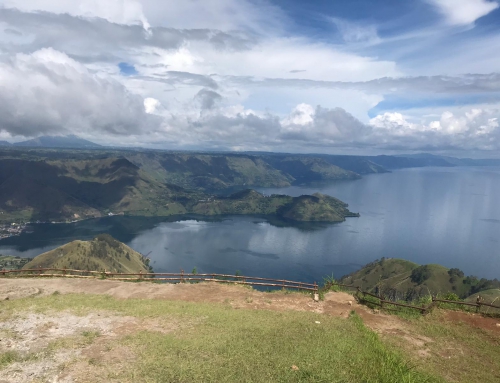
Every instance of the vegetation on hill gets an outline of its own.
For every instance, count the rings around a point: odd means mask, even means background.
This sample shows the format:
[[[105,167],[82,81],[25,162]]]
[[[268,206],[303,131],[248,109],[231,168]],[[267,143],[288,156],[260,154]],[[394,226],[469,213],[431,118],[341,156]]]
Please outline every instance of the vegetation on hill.
[[[266,196],[254,190],[248,189],[233,194],[227,197],[212,197],[205,199],[199,201],[188,210],[193,213],[205,215],[236,214],[275,215],[282,218],[296,221],[339,222],[343,221],[348,217],[355,217],[360,215],[351,212],[347,209],[347,205],[338,199],[317,193],[313,196],[308,196],[292,197],[285,195],[279,195],[275,194]]]
[[[294,179],[295,183],[302,183],[314,181],[324,181],[344,179],[357,179],[361,177],[359,175],[351,171],[343,169],[320,158],[295,156],[288,156],[284,157],[280,156],[267,156],[263,158],[275,168],[286,174],[290,175]]]
[[[228,197],[210,195],[200,191],[188,190],[176,184],[164,183],[126,158],[100,158],[102,159],[72,160],[53,160],[36,161],[13,159],[0,160],[0,220],[49,221],[68,221],[101,216],[108,214],[126,214],[144,216],[167,216],[190,213],[207,215],[224,214],[244,214],[279,215],[289,219],[312,221],[341,221],[352,214],[347,209],[347,205],[335,199],[312,197],[308,203],[298,204],[296,198],[275,195],[268,197],[256,192],[244,192]],[[233,162],[231,166],[253,164],[255,172],[254,182],[264,182],[259,169],[268,167],[261,161],[257,164],[252,160],[239,158],[237,162]],[[190,158],[202,167],[210,165],[205,160]],[[251,172],[247,169],[247,180]],[[229,178],[229,168],[225,169]],[[267,177],[273,178],[268,172]]]
[[[17,256],[3,255],[0,254],[0,270],[13,270],[20,269],[26,264],[32,260],[32,258],[22,258]]]
[[[363,290],[383,294],[387,299],[412,301],[424,296],[440,294],[452,294],[461,299],[466,299],[472,295],[476,297],[484,291],[489,291],[488,297],[496,290],[500,288],[500,281],[496,279],[490,280],[484,278],[480,279],[473,276],[465,276],[463,272],[456,268],[449,269],[442,266],[433,264],[425,265],[420,265],[401,259],[383,259],[370,263],[359,270],[342,278],[342,283],[357,285]]]
[[[333,197],[325,195],[316,192],[313,196],[305,195],[293,199],[290,203],[285,205],[278,210],[279,215],[286,218],[298,221],[322,221],[333,222],[344,221],[346,217],[358,217],[360,214],[352,213],[347,209],[348,205],[345,203]]]
[[[99,271],[104,270],[112,272],[132,273],[147,272],[150,270],[149,265],[149,260],[131,248],[106,234],[101,234],[90,241],[84,241],[76,240],[45,253],[39,255],[23,266],[23,269],[44,268],[67,268],[81,270],[88,270]]]

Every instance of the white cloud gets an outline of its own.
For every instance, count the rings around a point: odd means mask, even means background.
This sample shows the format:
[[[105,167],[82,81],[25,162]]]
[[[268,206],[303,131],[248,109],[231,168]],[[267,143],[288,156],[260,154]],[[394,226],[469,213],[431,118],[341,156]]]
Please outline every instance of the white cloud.
[[[107,0],[103,1],[95,0],[0,0],[0,4],[7,8],[15,8],[24,11],[32,12],[43,11],[59,14],[67,13],[74,16],[97,17],[102,18],[114,23],[127,24],[141,24],[145,29],[149,29],[150,25],[143,11],[141,2],[136,0]]]
[[[431,119],[426,122],[416,123],[409,122],[401,113],[385,113],[370,120],[369,125],[374,128],[373,134],[380,140],[384,140],[392,145],[403,144],[410,148],[412,144],[415,149],[427,147],[460,149],[465,150],[500,150],[500,109],[479,109],[475,108],[459,114],[444,110],[439,119]],[[373,144],[377,146],[377,139],[372,139]]]
[[[467,112],[429,107],[431,118],[413,109],[397,113],[383,113],[369,121],[368,112],[385,98],[403,96],[407,99],[474,94],[487,95],[494,101],[500,89],[500,74],[439,75],[470,68],[479,74],[497,70],[498,56],[491,48],[499,38],[492,33],[488,44],[476,44],[471,37],[469,49],[461,49],[466,45],[446,45],[460,53],[446,54],[439,50],[440,59],[416,67],[414,77],[407,77],[397,55],[409,54],[415,43],[424,51],[428,48],[428,42],[420,44],[421,30],[410,34],[417,37],[393,41],[403,47],[395,53],[371,50],[388,42],[376,32],[381,26],[334,19],[346,43],[338,45],[298,35],[284,11],[264,0],[188,0],[184,1],[130,0],[0,0],[0,137],[19,135],[32,136],[49,133],[74,133],[104,143],[195,148],[223,148],[313,151],[334,151],[340,148],[466,148],[499,149],[498,111],[490,105],[474,106]],[[450,25],[468,25],[498,7],[498,3],[484,0],[429,0],[442,12]],[[139,75],[123,76],[117,66],[122,61],[134,66]],[[443,35],[456,28],[437,25]],[[431,77],[420,76],[427,71],[439,74]],[[422,60],[427,60],[429,52],[424,52]]]
[[[154,98],[149,97],[144,99],[144,104],[145,112],[149,114],[155,114],[158,110],[161,105],[160,101]]]
[[[158,123],[157,117],[146,115],[143,98],[130,93],[124,86],[107,76],[92,73],[84,66],[63,53],[49,47],[30,54],[18,54],[8,61],[0,63],[0,130],[5,131],[12,135],[34,136],[49,133],[106,134],[126,135],[153,129]]]
[[[426,0],[433,4],[445,17],[448,24],[455,25],[468,25],[473,23],[478,19],[488,14],[499,7],[499,5],[496,1],[486,0]]]

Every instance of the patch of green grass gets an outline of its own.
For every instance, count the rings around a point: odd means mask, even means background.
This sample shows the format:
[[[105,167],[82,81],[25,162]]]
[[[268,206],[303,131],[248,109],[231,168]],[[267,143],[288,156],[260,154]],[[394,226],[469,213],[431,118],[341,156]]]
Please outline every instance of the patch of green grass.
[[[23,360],[22,359],[21,355],[17,352],[13,351],[8,351],[0,353],[0,369],[1,369],[10,364],[18,361]]]
[[[243,382],[295,382],[299,381],[316,382],[436,382],[440,380],[412,368],[399,353],[384,345],[376,334],[366,328],[358,316],[352,315],[348,320],[307,312],[255,310],[234,309],[227,305],[154,300],[117,300],[108,296],[78,295],[46,296],[35,300],[22,299],[9,302],[1,314],[9,316],[21,311],[41,312],[69,310],[80,315],[86,315],[92,310],[106,310],[142,318],[172,319],[177,323],[189,324],[171,333],[163,334],[156,331],[143,331],[132,333],[124,339],[115,341],[130,347],[136,356],[134,363],[119,371],[121,381],[163,382],[168,381]],[[292,365],[298,366],[298,371],[292,370]],[[88,334],[89,339],[95,335]]]
[[[93,343],[94,340],[101,335],[99,331],[89,331],[87,330],[82,332],[82,336],[84,337],[85,341],[85,343],[89,344]]]

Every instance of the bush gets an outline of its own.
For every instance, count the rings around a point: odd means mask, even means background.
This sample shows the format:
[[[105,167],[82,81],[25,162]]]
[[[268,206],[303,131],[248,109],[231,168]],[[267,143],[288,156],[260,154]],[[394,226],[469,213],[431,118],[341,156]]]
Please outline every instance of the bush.
[[[427,265],[423,265],[418,267],[413,270],[412,271],[410,278],[412,282],[419,284],[423,283],[425,281],[430,278],[431,274],[431,270],[430,269]]]
[[[454,293],[448,292],[450,293],[445,294],[443,297],[444,300],[457,301],[461,300],[460,299],[458,295]]]

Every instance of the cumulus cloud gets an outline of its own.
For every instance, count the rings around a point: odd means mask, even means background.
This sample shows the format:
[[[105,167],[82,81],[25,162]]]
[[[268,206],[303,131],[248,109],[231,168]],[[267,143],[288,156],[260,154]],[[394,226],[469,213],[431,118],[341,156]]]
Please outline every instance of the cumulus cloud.
[[[150,25],[143,11],[141,2],[136,0],[106,0],[105,2],[96,0],[2,0],[2,5],[8,8],[15,8],[24,11],[32,12],[43,11],[59,14],[69,14],[75,16],[97,17],[102,18],[114,23],[125,24],[141,24],[145,29],[149,29]]]
[[[464,150],[500,150],[500,126],[499,122],[500,110],[496,109],[472,109],[462,114],[455,114],[449,111],[443,112],[439,119],[432,119],[428,122],[418,123],[409,122],[401,113],[385,113],[370,120],[369,124],[373,129],[372,134],[380,141],[385,140],[386,144],[412,147],[416,149],[433,147],[437,149],[450,148]],[[374,144],[378,141],[374,139]]]
[[[477,57],[478,74],[421,76],[425,68],[412,77],[395,59],[402,51],[388,55],[369,49],[387,43],[384,33],[378,34],[379,26],[337,19],[333,20],[345,43],[337,45],[299,35],[283,11],[265,0],[162,1],[154,0],[0,0],[0,138],[5,136],[75,133],[103,143],[161,146],[168,143],[170,147],[307,151],[316,150],[327,152],[342,148],[414,149],[425,148],[465,148],[499,150],[499,112],[494,107],[500,91],[500,74],[486,71],[497,66],[496,55],[490,61],[468,49],[462,54]],[[403,97],[407,100],[452,99],[457,95],[479,97],[491,106],[471,106],[467,113],[440,109],[438,117],[406,115],[407,111],[382,113],[370,120],[367,113],[379,103]],[[469,25],[499,6],[488,0],[427,0],[446,16],[449,26],[438,25],[444,32],[454,26]],[[126,63],[136,69],[125,76],[120,72],[119,63]],[[447,55],[436,62],[454,61],[457,56]],[[494,35],[490,44],[479,44],[484,55],[484,46],[495,46]]]
[[[151,129],[158,125],[157,117],[146,115],[143,98],[129,92],[125,87],[111,78],[91,73],[86,67],[72,59],[65,54],[50,48],[45,48],[28,55],[20,53],[7,61],[0,63],[0,129],[12,135],[32,136],[42,134],[52,134],[74,132],[98,134],[102,133],[124,135]]]
[[[437,119],[431,119],[425,122],[413,122],[400,113],[384,113],[371,119],[366,125],[341,108],[326,108],[319,106],[314,107],[308,104],[299,104],[287,115],[282,117],[269,113],[261,113],[238,106],[211,108],[200,114],[194,109],[177,114],[170,111],[164,114],[163,135],[170,140],[185,147],[199,147],[223,149],[260,150],[282,150],[331,152],[338,149],[411,150],[486,150],[491,151],[500,149],[500,128],[499,123],[500,109],[473,109],[461,114],[445,112]],[[155,144],[151,140],[147,144]]]
[[[478,19],[488,14],[499,7],[499,5],[496,1],[486,0],[427,0],[437,8],[445,17],[447,22],[452,25],[468,25],[473,23]]]

